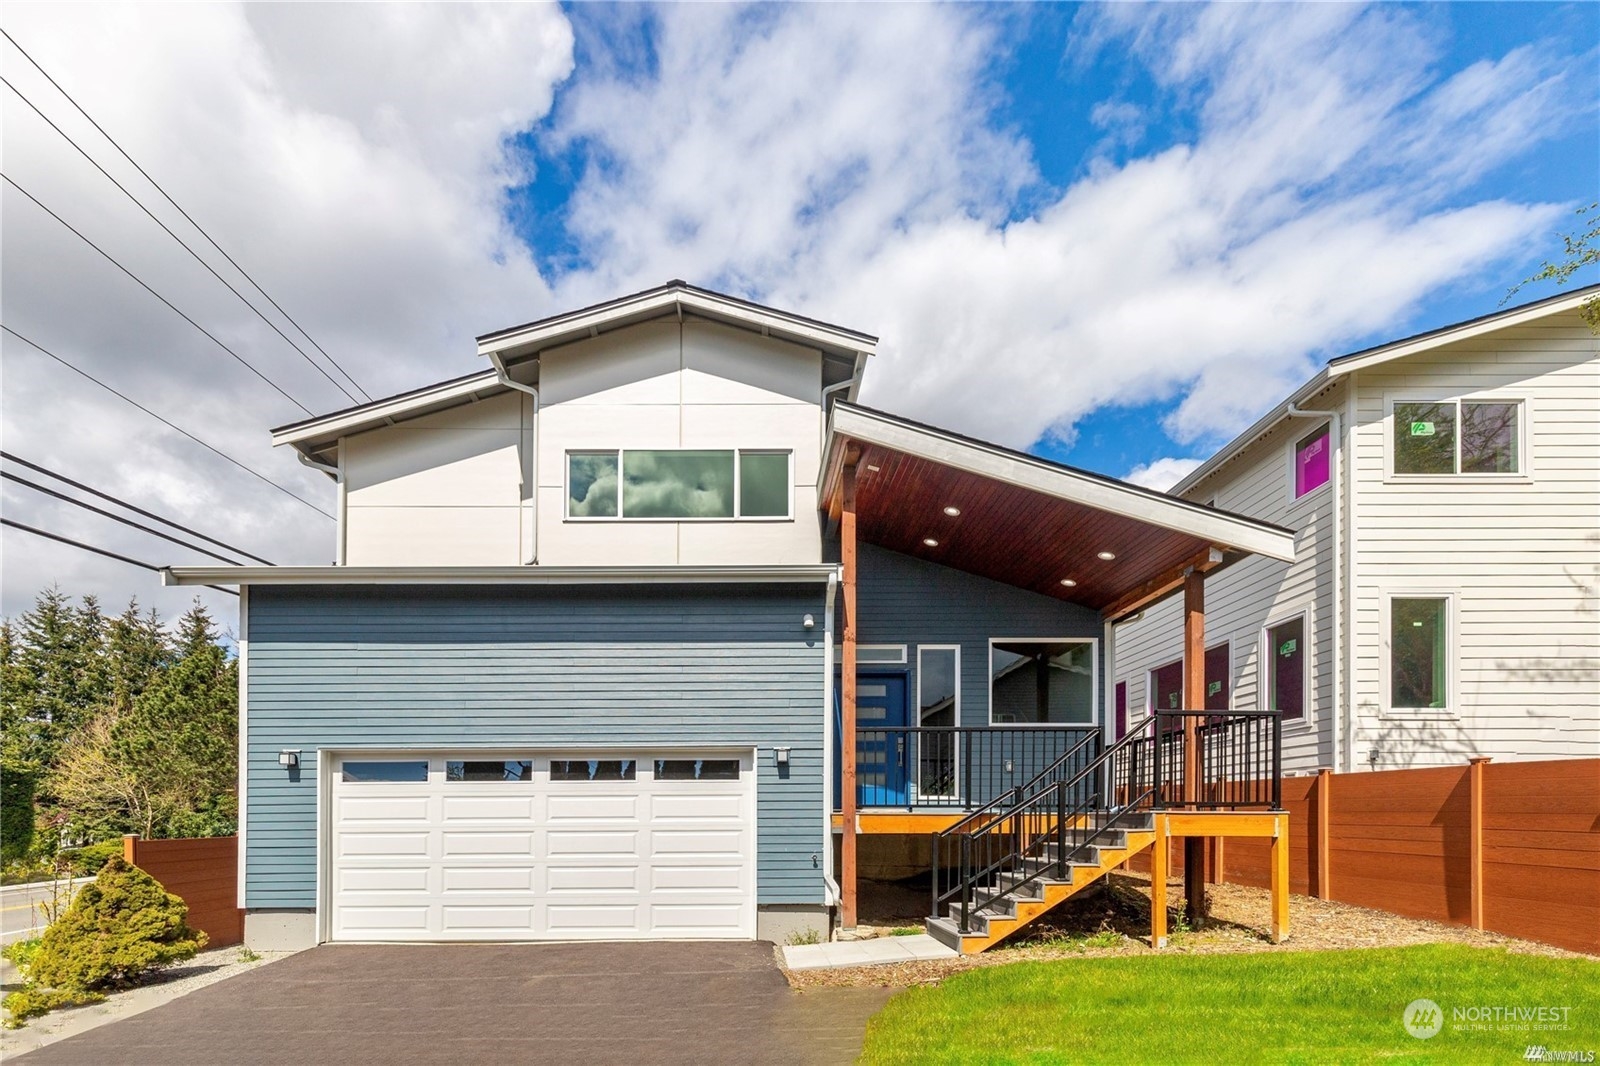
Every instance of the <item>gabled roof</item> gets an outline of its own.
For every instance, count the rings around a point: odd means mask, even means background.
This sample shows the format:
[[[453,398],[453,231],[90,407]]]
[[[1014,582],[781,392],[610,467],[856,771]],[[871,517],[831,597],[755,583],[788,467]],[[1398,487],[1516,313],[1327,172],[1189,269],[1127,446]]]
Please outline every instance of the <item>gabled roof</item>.
[[[477,338],[479,355],[497,354],[509,362],[557,346],[658,317],[693,315],[751,329],[772,336],[821,349],[824,353],[851,359],[874,353],[877,337],[673,280],[657,287],[540,320],[491,332]]]
[[[508,366],[507,374],[528,385],[537,380],[535,359],[542,350],[659,318],[697,317],[732,325],[768,336],[818,349],[834,361],[837,374],[859,379],[864,359],[874,352],[876,337],[690,285],[677,279],[659,287],[477,337],[478,352]],[[316,458],[329,451],[338,438],[510,391],[494,368],[478,372],[273,428],[272,445],[290,444],[306,456]]]
[[[1600,295],[1600,284],[1591,286],[1470,319],[1333,358],[1324,368],[1208,459],[1173,487],[1172,494],[1182,494],[1197,485],[1288,417],[1286,409],[1306,402],[1348,374],[1450,344],[1555,315],[1576,311],[1589,299]]]

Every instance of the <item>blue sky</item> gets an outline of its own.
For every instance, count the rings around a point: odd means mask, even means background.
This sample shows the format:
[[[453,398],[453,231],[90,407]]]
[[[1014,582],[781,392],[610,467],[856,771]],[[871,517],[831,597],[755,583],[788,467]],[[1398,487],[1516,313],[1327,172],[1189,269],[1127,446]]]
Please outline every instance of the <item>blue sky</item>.
[[[1043,214],[1096,172],[1126,168],[1205,139],[1222,72],[1179,80],[1162,71],[1161,36],[1180,37],[1188,10],[1157,20],[1156,9],[1131,9],[1108,31],[1096,10],[1063,5],[961,9],[962,15],[991,35],[992,50],[973,68],[951,74],[969,80],[975,118],[1022,151],[1029,172],[1019,187],[980,205],[997,229]],[[1387,166],[1379,148],[1348,170],[1301,182],[1292,192],[1308,205],[1375,191],[1378,197],[1412,201],[1417,214],[1437,214],[1491,202],[1560,205],[1563,211],[1594,198],[1600,186],[1600,137],[1595,120],[1600,4],[1392,5],[1379,14],[1399,25],[1373,35],[1414,65],[1399,96],[1413,104],[1461,73],[1503,62],[1519,51],[1539,57],[1538,69],[1493,90],[1512,94],[1557,77],[1567,104],[1588,97],[1590,105],[1485,153],[1491,162],[1479,172],[1446,180],[1412,164]],[[1168,426],[1193,384],[1180,370],[1158,375],[1149,390],[1073,406],[1065,419],[1020,442],[1040,454],[1120,476],[1162,458],[1203,458],[1322,358],[1494,310],[1509,287],[1557,250],[1552,226],[1544,225],[1540,236],[1470,269],[1436,270],[1396,306],[1377,316],[1347,316],[1324,336],[1286,336],[1276,377],[1241,410],[1175,435]],[[508,213],[552,283],[606,272],[606,243],[570,219],[574,199],[585,185],[628,184],[629,153],[571,117],[584,108],[596,80],[633,86],[634,116],[646,121],[656,108],[693,107],[680,96],[704,85],[663,71],[662,40],[675,32],[649,10],[576,4],[566,10],[575,27],[575,74],[557,90],[552,115],[516,140],[535,161],[535,179],[510,194]],[[735,254],[710,259],[724,268],[708,278],[688,266],[674,273],[761,299],[781,300],[791,292],[816,293],[769,268],[746,271]],[[782,9],[768,9],[711,29],[726,61],[763,35],[781,37]],[[973,387],[982,388],[984,363],[1005,354],[997,350],[967,364]],[[695,226],[687,224],[663,242],[694,244]],[[1470,118],[1446,135],[1471,138],[1474,121]],[[1050,388],[1071,391],[1071,374],[1053,376]],[[1374,92],[1392,91],[1380,77],[1363,72]],[[1416,124],[1451,125],[1440,116],[1417,115]],[[1489,107],[1473,117],[1487,127],[1497,120]],[[973,430],[993,436],[992,420],[980,420]],[[1225,65],[1236,42],[1225,42],[1218,62]],[[1563,217],[1553,229],[1573,229],[1579,220]],[[1518,300],[1554,290],[1527,288]],[[1158,283],[1148,293],[1157,306],[1162,294]],[[1232,31],[1245,38],[1255,29],[1247,25]]]

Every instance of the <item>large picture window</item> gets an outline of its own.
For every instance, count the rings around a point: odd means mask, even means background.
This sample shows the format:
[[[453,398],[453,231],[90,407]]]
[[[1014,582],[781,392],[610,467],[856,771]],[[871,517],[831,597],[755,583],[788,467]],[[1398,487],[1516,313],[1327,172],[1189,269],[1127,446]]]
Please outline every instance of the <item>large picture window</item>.
[[[1265,709],[1281,711],[1285,720],[1304,718],[1306,706],[1307,674],[1306,623],[1304,614],[1269,627],[1264,632],[1263,656],[1265,668]]]
[[[1444,709],[1448,707],[1448,614],[1449,602],[1447,597],[1395,598],[1390,599],[1390,705],[1395,708],[1412,709]]]
[[[996,725],[1027,724],[1080,725],[1095,722],[1095,681],[1097,670],[1094,640],[1029,641],[998,640],[991,642],[991,723]]]
[[[792,513],[791,452],[783,451],[626,449],[618,451],[567,453],[567,516],[581,519],[708,520],[744,518],[787,519]]]
[[[1521,472],[1520,445],[1521,403],[1514,401],[1455,400],[1440,402],[1396,402],[1393,406],[1393,472],[1398,475],[1512,474]]]

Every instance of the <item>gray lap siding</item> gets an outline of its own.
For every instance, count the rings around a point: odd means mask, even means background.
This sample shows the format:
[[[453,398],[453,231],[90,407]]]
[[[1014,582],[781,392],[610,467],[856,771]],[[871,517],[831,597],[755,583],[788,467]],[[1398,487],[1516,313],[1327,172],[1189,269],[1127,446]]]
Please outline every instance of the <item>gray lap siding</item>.
[[[760,748],[756,761],[758,904],[814,904],[824,901],[823,881],[811,858],[821,847],[824,635],[801,627],[803,615],[824,616],[824,588],[813,585],[633,586],[629,587],[431,586],[254,587],[248,598],[245,879],[247,908],[316,907],[317,748],[525,746],[546,749],[631,745]],[[277,764],[281,749],[301,749],[303,770],[294,774]],[[791,748],[790,765],[781,777],[771,755],[774,745]]]

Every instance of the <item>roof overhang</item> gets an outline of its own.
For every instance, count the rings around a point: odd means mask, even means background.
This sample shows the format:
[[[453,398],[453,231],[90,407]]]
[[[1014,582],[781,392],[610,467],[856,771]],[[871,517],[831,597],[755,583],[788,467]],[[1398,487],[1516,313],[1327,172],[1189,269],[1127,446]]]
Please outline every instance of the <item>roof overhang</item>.
[[[309,457],[315,458],[335,445],[341,437],[483,399],[510,390],[499,379],[496,371],[490,369],[367,403],[272,429],[272,446],[291,445]]]
[[[841,509],[843,470],[848,462],[856,469],[858,534],[869,543],[1105,612],[1109,620],[1125,615],[1174,590],[1188,569],[1207,571],[1253,554],[1287,562],[1295,559],[1294,531],[850,404],[838,404],[832,413],[819,506],[835,518]]]
[[[540,351],[658,318],[695,316],[752,330],[758,333],[820,349],[825,354],[856,362],[859,357],[874,353],[877,337],[675,281],[663,286],[566,313],[489,333],[477,338],[478,354],[500,357],[509,363],[537,355]]]
[[[1171,490],[1173,494],[1183,494],[1196,486],[1287,418],[1289,409],[1305,403],[1351,373],[1452,344],[1553,316],[1578,311],[1587,301],[1600,295],[1600,285],[1592,285],[1576,291],[1525,304],[1334,358],[1314,376],[1185,477]]]
[[[421,566],[180,566],[164,568],[161,572],[163,585],[302,585],[529,584],[562,585],[775,583],[825,582],[838,576],[838,566],[829,564],[766,566],[574,567],[522,566],[435,567]]]

